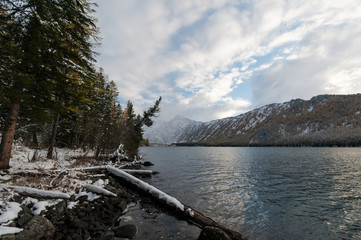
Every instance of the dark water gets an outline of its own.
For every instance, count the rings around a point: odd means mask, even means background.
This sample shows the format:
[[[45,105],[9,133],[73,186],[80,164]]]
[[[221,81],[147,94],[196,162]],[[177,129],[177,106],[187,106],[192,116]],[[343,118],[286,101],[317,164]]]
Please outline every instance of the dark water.
[[[183,203],[191,206],[217,221],[253,239],[361,239],[361,148],[273,148],[191,147],[150,147],[141,149],[141,153],[145,154],[144,159],[150,161],[156,165],[150,168],[161,172],[148,181],[160,189],[177,198]],[[176,220],[168,227],[176,231],[177,225]]]

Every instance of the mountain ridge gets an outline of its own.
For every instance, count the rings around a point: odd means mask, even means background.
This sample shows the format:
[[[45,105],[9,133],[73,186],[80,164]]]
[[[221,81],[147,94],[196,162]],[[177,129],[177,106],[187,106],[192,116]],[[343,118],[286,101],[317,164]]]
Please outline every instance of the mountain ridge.
[[[282,103],[275,103],[263,106],[242,114],[236,116],[205,122],[197,122],[183,117],[183,124],[173,124],[180,121],[170,121],[163,125],[163,129],[154,128],[150,134],[146,130],[145,135],[151,143],[155,142],[155,136],[161,132],[168,132],[168,144],[174,143],[178,145],[237,146],[341,146],[361,146],[361,94],[354,94],[352,95],[319,95],[314,97],[309,100],[295,99]],[[158,137],[157,141],[162,141],[162,137]],[[172,131],[168,130],[165,128],[173,128]],[[169,136],[173,133],[172,137]]]

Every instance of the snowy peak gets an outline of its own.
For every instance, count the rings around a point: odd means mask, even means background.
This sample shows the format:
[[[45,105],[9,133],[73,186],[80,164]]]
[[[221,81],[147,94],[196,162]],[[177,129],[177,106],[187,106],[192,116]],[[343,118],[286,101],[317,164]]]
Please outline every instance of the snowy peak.
[[[148,139],[150,143],[157,144],[168,144],[177,143],[180,136],[188,126],[193,124],[196,123],[196,122],[189,119],[183,116],[179,115],[178,115],[169,121],[156,121],[154,125],[152,127],[145,129],[144,135],[145,136],[143,137]]]
[[[173,122],[176,121],[193,121],[181,115],[178,115],[171,120],[169,120]]]

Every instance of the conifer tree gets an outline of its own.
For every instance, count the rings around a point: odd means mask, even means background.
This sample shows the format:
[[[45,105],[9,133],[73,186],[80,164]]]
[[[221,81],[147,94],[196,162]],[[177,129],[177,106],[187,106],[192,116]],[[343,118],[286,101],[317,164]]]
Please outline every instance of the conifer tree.
[[[86,0],[27,0],[21,1],[1,0],[0,41],[1,45],[0,50],[0,73],[2,100],[6,105],[9,111],[3,132],[0,151],[0,169],[8,168],[12,142],[14,137],[15,129],[21,106],[21,111],[36,113],[36,117],[41,116],[49,116],[49,111],[54,111],[53,135],[51,139],[55,139],[58,122],[60,114],[76,110],[79,102],[87,103],[85,91],[94,79],[93,63],[95,54],[92,49],[97,31],[94,24],[94,20],[90,15],[93,6]],[[52,157],[52,148],[54,141],[49,146],[48,156]]]

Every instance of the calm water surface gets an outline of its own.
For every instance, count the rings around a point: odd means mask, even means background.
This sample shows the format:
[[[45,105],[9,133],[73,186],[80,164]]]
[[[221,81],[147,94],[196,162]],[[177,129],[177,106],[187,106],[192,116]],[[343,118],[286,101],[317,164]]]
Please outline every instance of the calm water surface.
[[[150,184],[179,199],[183,203],[191,206],[217,221],[253,239],[361,239],[361,148],[247,148],[225,147],[149,147],[140,149],[145,161],[150,161],[154,163],[153,169],[161,173],[149,179]],[[176,223],[172,223],[170,228],[177,228]]]

